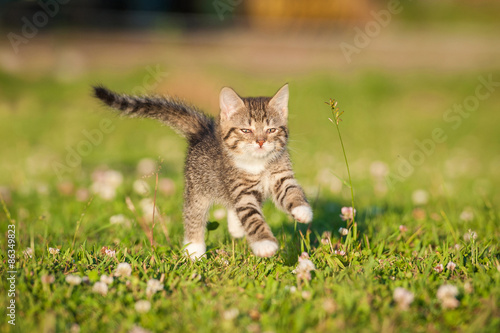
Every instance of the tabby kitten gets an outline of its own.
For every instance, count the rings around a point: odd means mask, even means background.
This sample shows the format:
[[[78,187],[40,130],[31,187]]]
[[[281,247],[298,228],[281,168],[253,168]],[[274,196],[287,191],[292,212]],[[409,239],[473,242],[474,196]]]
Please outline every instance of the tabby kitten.
[[[123,115],[134,117],[146,117],[156,119],[170,126],[186,138],[189,144],[185,167],[185,188],[183,213],[185,234],[184,238],[187,254],[194,260],[205,254],[206,248],[204,237],[209,209],[213,203],[223,204],[228,210],[227,219],[229,233],[237,239],[246,236],[254,254],[261,257],[270,257],[278,251],[278,243],[270,228],[266,223],[262,211],[262,206],[265,199],[271,197],[276,205],[302,223],[310,223],[314,215],[302,189],[295,179],[287,150],[288,130],[287,124],[289,91],[287,83],[272,97],[255,97],[241,98],[232,88],[225,87],[219,92],[220,114],[217,120],[201,112],[196,108],[177,99],[169,97],[137,97],[117,94],[103,87],[94,87],[95,96],[111,107],[120,110]]]

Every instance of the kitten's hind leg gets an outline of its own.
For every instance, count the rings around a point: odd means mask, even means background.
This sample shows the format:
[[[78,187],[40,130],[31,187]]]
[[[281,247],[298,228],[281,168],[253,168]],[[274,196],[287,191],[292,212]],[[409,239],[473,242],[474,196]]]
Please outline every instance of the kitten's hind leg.
[[[184,244],[187,245],[185,249],[186,255],[195,260],[205,255],[206,250],[205,239],[205,232],[209,208],[211,204],[210,200],[201,196],[193,196],[185,195],[184,212]]]
[[[245,236],[245,230],[243,226],[234,209],[228,209],[227,219],[228,225],[228,230],[232,237],[235,238],[241,238]]]

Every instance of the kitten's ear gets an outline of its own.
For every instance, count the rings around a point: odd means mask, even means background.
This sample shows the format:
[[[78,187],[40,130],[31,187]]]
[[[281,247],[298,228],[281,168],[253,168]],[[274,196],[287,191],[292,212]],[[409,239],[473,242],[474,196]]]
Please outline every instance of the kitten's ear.
[[[221,91],[219,97],[220,106],[221,114],[221,118],[225,120],[229,120],[238,110],[245,107],[244,103],[242,100],[234,90],[228,87],[224,87]]]
[[[270,99],[269,106],[270,106],[281,113],[285,119],[288,115],[288,106],[289,94],[288,83],[287,83],[275,94],[271,100]]]

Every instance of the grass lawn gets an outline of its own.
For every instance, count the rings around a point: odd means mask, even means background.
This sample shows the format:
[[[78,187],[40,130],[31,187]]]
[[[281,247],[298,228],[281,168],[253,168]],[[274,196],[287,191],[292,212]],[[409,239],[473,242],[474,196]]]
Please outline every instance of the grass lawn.
[[[500,177],[499,90],[478,89],[489,95],[472,104],[477,88],[490,77],[499,82],[500,72],[443,72],[438,75],[422,71],[384,72],[369,70],[334,75],[316,72],[296,77],[265,79],[208,65],[204,73],[216,82],[228,82],[243,95],[272,95],[287,79],[290,84],[290,149],[298,180],[303,185],[314,207],[315,218],[311,226],[298,225],[268,202],[264,207],[265,215],[281,245],[278,255],[268,259],[254,257],[245,240],[231,240],[225,222],[224,211],[215,206],[210,218],[210,230],[207,234],[208,258],[193,263],[182,256],[182,166],[186,146],[182,138],[154,121],[118,118],[90,97],[90,85],[99,81],[118,91],[131,92],[141,83],[145,73],[143,66],[119,73],[91,71],[75,80],[63,81],[50,73],[36,80],[0,71],[0,182],[4,205],[0,214],[2,221],[0,298],[3,310],[0,331],[39,332],[161,332],[328,332],[341,331],[384,332],[498,332],[500,328],[500,233],[498,212]],[[344,112],[340,126],[351,169],[355,198],[357,229],[349,228],[346,236],[338,229],[349,227],[340,217],[342,207],[351,205],[350,190],[339,179],[347,179],[346,165],[328,105],[323,102],[335,97]],[[315,267],[309,276],[296,273],[299,254],[306,251]],[[150,243],[150,214],[157,179],[151,172],[159,174],[153,247]],[[15,254],[12,268],[8,267],[9,231],[15,229]],[[8,324],[8,304],[15,299],[15,326]],[[15,297],[8,296],[12,280],[7,280],[15,270]],[[453,112],[454,104],[464,105],[465,113]],[[109,285],[101,280],[121,272]],[[131,275],[127,270],[118,264],[130,263]],[[218,99],[213,95],[207,105]]]

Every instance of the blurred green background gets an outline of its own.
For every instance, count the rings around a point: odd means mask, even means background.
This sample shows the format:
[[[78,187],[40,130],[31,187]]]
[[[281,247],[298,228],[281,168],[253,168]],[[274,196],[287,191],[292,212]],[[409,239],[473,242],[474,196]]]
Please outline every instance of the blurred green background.
[[[5,194],[14,189],[26,194],[67,181],[84,187],[89,185],[91,171],[103,166],[131,174],[140,158],[164,159],[162,173],[181,183],[185,144],[174,132],[152,121],[120,119],[90,96],[90,85],[101,83],[117,91],[136,94],[151,93],[180,96],[214,115],[218,112],[218,92],[222,86],[231,86],[242,95],[272,95],[285,81],[291,85],[290,105],[291,151],[297,175],[311,196],[347,200],[350,193],[331,172],[346,178],[345,165],[335,129],[328,120],[330,110],[323,102],[335,97],[344,113],[341,128],[352,170],[357,201],[369,205],[390,200],[395,204],[408,201],[413,190],[424,187],[435,198],[446,202],[450,198],[464,204],[476,199],[499,202],[497,189],[500,180],[499,87],[495,85],[465,116],[453,111],[454,105],[470,102],[482,80],[500,81],[499,4],[493,1],[358,1],[228,1],[77,1],[65,3],[54,1],[45,2],[13,1],[2,4],[0,54],[0,184]],[[102,118],[111,119],[113,129],[93,144],[85,134],[98,130]],[[446,139],[425,151],[416,142],[429,142],[436,127],[442,129]],[[69,165],[72,156],[78,161]]]

